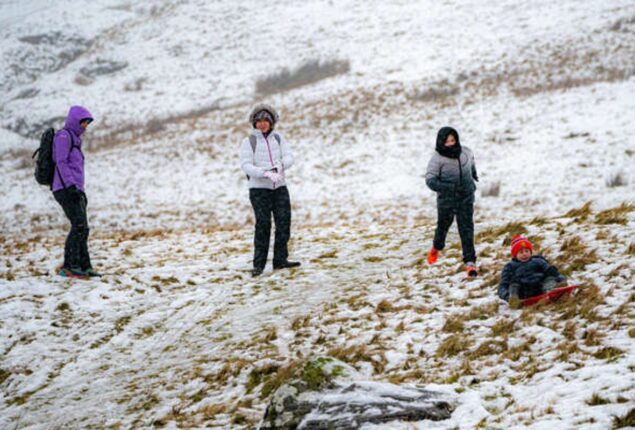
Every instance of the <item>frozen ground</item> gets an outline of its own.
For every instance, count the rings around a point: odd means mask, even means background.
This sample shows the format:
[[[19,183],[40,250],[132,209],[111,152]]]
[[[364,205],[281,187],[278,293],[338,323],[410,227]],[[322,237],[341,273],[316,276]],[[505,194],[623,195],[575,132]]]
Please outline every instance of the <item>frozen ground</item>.
[[[635,361],[634,335],[635,193],[633,189],[635,9],[630,2],[501,2],[488,6],[468,1],[391,4],[278,2],[260,10],[255,3],[190,1],[138,6],[120,1],[96,2],[78,9],[70,2],[4,2],[0,7],[1,32],[0,194],[0,427],[19,429],[80,428],[252,428],[264,412],[270,388],[280,383],[285,370],[314,354],[330,354],[349,362],[370,379],[432,387],[457,393],[460,405],[449,422],[396,423],[392,428],[608,429],[634,407]],[[257,281],[249,277],[253,220],[237,155],[258,78],[318,57],[350,59],[351,72],[266,98],[281,110],[280,130],[292,144],[297,162],[288,175],[294,210],[292,256],[304,261],[300,271],[269,273]],[[101,281],[69,282],[52,276],[61,259],[67,221],[49,193],[34,182],[29,158],[36,142],[27,137],[49,120],[64,115],[69,103],[84,103],[98,118],[85,138],[92,260],[107,274]],[[433,235],[435,204],[422,179],[438,128],[449,123],[460,130],[462,143],[474,150],[481,179],[475,215],[481,278],[465,282],[455,230],[438,266],[428,267],[422,261]],[[525,229],[531,240],[583,289],[573,300],[550,307],[513,311],[495,297],[496,281],[509,253],[505,239]],[[104,64],[116,71],[99,75]]]

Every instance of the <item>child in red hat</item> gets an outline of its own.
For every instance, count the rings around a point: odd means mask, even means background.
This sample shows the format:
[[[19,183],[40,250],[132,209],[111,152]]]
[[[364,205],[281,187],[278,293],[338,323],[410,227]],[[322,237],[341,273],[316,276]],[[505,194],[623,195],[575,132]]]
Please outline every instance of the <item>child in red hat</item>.
[[[512,261],[508,262],[504,267],[502,273],[498,291],[499,297],[507,301],[529,298],[551,290],[561,283],[565,281],[565,277],[543,257],[538,255],[533,256],[533,246],[527,238],[519,235],[515,235],[511,243],[511,249]]]

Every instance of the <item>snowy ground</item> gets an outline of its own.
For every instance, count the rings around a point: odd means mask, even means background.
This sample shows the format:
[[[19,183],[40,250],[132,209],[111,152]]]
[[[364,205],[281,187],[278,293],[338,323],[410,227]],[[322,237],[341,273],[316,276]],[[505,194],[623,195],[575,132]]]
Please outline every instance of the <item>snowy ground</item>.
[[[355,366],[370,379],[427,386],[457,393],[460,405],[449,422],[396,424],[391,428],[606,429],[632,409],[635,396],[635,295],[635,197],[633,177],[635,89],[635,9],[628,1],[543,3],[498,2],[488,7],[471,1],[380,5],[277,2],[259,13],[253,4],[193,1],[136,6],[120,1],[97,2],[78,9],[69,2],[4,2],[0,7],[1,37],[0,175],[5,186],[0,189],[0,428],[252,428],[264,412],[268,394],[288,368],[315,354],[331,354]],[[237,147],[246,132],[255,79],[313,58],[349,58],[351,73],[266,98],[281,110],[280,130],[292,144],[298,162],[288,174],[294,210],[292,256],[304,261],[300,271],[268,273],[256,281],[249,276],[253,224],[244,175],[238,170]],[[51,276],[61,261],[66,220],[48,192],[35,184],[28,159],[36,142],[21,136],[64,111],[69,103],[83,102],[98,118],[85,138],[92,261],[107,274],[101,281],[71,282]],[[426,267],[422,261],[433,234],[435,205],[423,178],[438,127],[448,124],[458,127],[463,144],[474,150],[481,179],[475,216],[481,278],[465,282],[455,230],[438,266]],[[527,311],[513,311],[495,297],[496,281],[509,253],[505,240],[523,229],[542,251],[583,288],[572,301]],[[84,82],[77,75],[100,58],[127,64],[125,69]],[[66,35],[40,45],[18,39],[57,31]],[[66,53],[67,65],[47,56],[56,50]],[[153,118],[167,118],[164,128],[147,127]],[[270,32],[270,51],[256,49]],[[448,31],[443,22],[459,23],[461,31]],[[73,58],[72,43],[86,48]],[[216,102],[216,110],[195,111]]]

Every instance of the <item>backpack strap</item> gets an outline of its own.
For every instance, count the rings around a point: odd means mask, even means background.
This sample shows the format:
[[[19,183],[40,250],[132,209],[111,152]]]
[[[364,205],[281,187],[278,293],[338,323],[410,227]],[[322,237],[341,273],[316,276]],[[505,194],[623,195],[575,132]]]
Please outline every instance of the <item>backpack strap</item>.
[[[254,155],[255,157],[255,153],[257,142],[256,136],[255,136],[251,134],[249,136],[249,141],[251,146],[252,152]],[[246,175],[248,180],[250,180],[250,176],[248,175]]]
[[[257,143],[257,139],[255,135],[251,134],[249,136],[249,141],[251,146],[252,152],[255,156],[255,152]],[[278,143],[279,147],[281,144],[281,138],[279,134],[275,133],[273,133],[274,138],[275,138]],[[280,146],[280,153],[282,156],[282,151]],[[247,179],[250,179],[249,175],[247,175]]]
[[[83,153],[80,148],[79,145],[75,145],[75,142],[73,137],[73,133],[69,130],[65,128],[62,130],[66,131],[71,141],[71,146],[69,150],[69,156],[73,148],[77,148],[79,151],[82,157],[83,159],[84,157]]]
[[[257,143],[256,136],[254,135],[250,135],[249,138],[250,144],[252,149],[252,153],[256,154],[255,153]]]

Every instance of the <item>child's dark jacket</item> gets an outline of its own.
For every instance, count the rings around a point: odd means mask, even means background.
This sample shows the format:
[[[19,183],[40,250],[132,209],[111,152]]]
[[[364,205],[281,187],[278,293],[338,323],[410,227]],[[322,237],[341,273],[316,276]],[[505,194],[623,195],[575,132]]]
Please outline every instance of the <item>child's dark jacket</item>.
[[[509,300],[510,288],[511,284],[518,284],[518,291],[519,299],[523,299],[535,296],[543,293],[543,283],[547,278],[552,277],[558,282],[564,281],[565,277],[559,273],[555,267],[550,265],[548,261],[542,256],[533,256],[526,262],[522,262],[514,258],[504,266],[501,277],[501,281],[499,285],[498,292],[499,297],[505,300]]]

